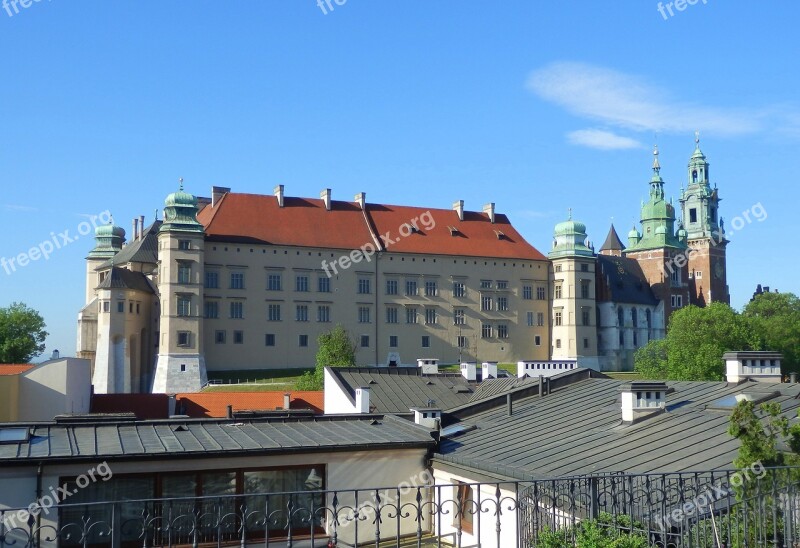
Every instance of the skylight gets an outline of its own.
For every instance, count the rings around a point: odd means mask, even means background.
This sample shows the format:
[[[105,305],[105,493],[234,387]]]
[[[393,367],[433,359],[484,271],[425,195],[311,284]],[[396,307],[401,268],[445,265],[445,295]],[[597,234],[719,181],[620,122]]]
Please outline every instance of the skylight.
[[[714,402],[709,407],[713,409],[732,410],[740,401],[750,401],[756,404],[758,404],[770,399],[779,393],[763,393],[759,394],[745,393],[739,393],[726,396]]]
[[[455,424],[445,428],[441,430],[440,436],[443,438],[448,437],[454,437],[459,435],[473,430],[477,428],[477,427],[473,425],[463,424]]]
[[[29,428],[0,428],[0,443],[16,443],[29,441]]]

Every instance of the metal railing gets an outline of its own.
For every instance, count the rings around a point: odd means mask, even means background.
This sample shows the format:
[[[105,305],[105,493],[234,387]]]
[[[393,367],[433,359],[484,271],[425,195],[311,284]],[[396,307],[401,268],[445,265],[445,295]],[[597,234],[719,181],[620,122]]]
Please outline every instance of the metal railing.
[[[535,481],[398,487],[375,489],[331,490],[67,504],[38,509],[0,509],[0,548],[33,548],[55,546],[70,548],[185,546],[275,546],[300,547],[411,546],[571,547],[591,529],[596,537],[613,538],[627,535],[638,542],[624,546],[656,546],[660,548],[785,547],[800,546],[800,468],[760,469],[746,473],[734,471],[635,475],[610,474]]]

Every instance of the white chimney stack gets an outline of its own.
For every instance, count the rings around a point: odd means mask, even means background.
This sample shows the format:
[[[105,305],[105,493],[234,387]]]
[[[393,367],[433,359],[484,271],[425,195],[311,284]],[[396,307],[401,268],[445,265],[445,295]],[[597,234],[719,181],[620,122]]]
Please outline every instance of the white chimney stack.
[[[635,381],[622,385],[621,390],[621,398],[622,420],[625,422],[632,422],[636,419],[664,409],[666,404],[666,398],[667,386],[665,383],[653,382],[641,382]]]
[[[320,197],[324,204],[327,211],[331,211],[331,188],[326,188],[320,193]]]
[[[484,205],[483,209],[484,213],[486,213],[489,218],[491,223],[494,224],[495,222],[495,203],[489,203],[485,205]]]
[[[482,374],[481,378],[483,382],[484,381],[491,378],[494,379],[498,378],[498,362],[482,362]]]
[[[462,221],[464,220],[464,200],[459,200],[453,203],[453,209],[457,212],[459,220]]]
[[[369,387],[360,387],[355,389],[355,407],[356,413],[364,414],[368,414],[370,411],[370,391]]]
[[[745,352],[727,352],[723,356],[726,366],[726,380],[730,383],[738,383],[745,380],[780,383],[782,379],[781,368],[782,354],[777,352],[761,351],[749,351]]]
[[[365,192],[361,192],[357,194],[356,194],[354,199],[356,203],[358,203],[361,209],[364,210],[366,206],[366,194]]]
[[[282,208],[284,207],[284,185],[277,185],[274,189],[274,194],[277,199],[278,206]]]
[[[441,420],[441,409],[429,407],[424,408],[411,408],[410,410],[414,412],[414,423],[432,429],[436,429],[438,424]]]
[[[477,364],[474,362],[464,362],[460,364],[460,368],[462,376],[468,381],[472,381],[473,382],[477,380]]]
[[[426,358],[422,358],[417,360],[417,365],[420,370],[422,375],[434,375],[438,374],[439,370],[438,365],[439,359]]]
[[[283,409],[288,411],[291,407],[291,394],[286,392],[283,396]]]

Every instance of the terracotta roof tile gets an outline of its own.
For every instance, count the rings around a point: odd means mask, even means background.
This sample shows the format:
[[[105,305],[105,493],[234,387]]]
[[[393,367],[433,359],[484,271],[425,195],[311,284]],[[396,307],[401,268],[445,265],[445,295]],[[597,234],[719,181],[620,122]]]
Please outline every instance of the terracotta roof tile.
[[[200,393],[185,393],[176,395],[176,411],[194,418],[224,418],[227,414],[227,406],[232,404],[234,412],[241,411],[273,411],[283,407],[283,400],[285,392],[278,391],[270,392],[222,392]],[[291,410],[310,409],[319,414],[323,413],[324,409],[323,391],[296,391],[291,393]]]
[[[0,376],[5,376],[16,375],[28,371],[36,366],[33,364],[0,364]]]

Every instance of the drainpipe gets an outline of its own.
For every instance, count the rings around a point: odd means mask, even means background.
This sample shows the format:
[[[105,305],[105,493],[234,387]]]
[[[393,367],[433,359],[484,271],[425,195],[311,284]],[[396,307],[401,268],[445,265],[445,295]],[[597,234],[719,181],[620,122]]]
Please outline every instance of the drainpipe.
[[[43,463],[39,462],[37,470],[36,489],[36,495],[35,504],[40,504],[42,499],[43,491],[42,487],[43,481]],[[41,546],[41,508],[36,517],[37,527],[37,533],[36,537],[37,546]]]

